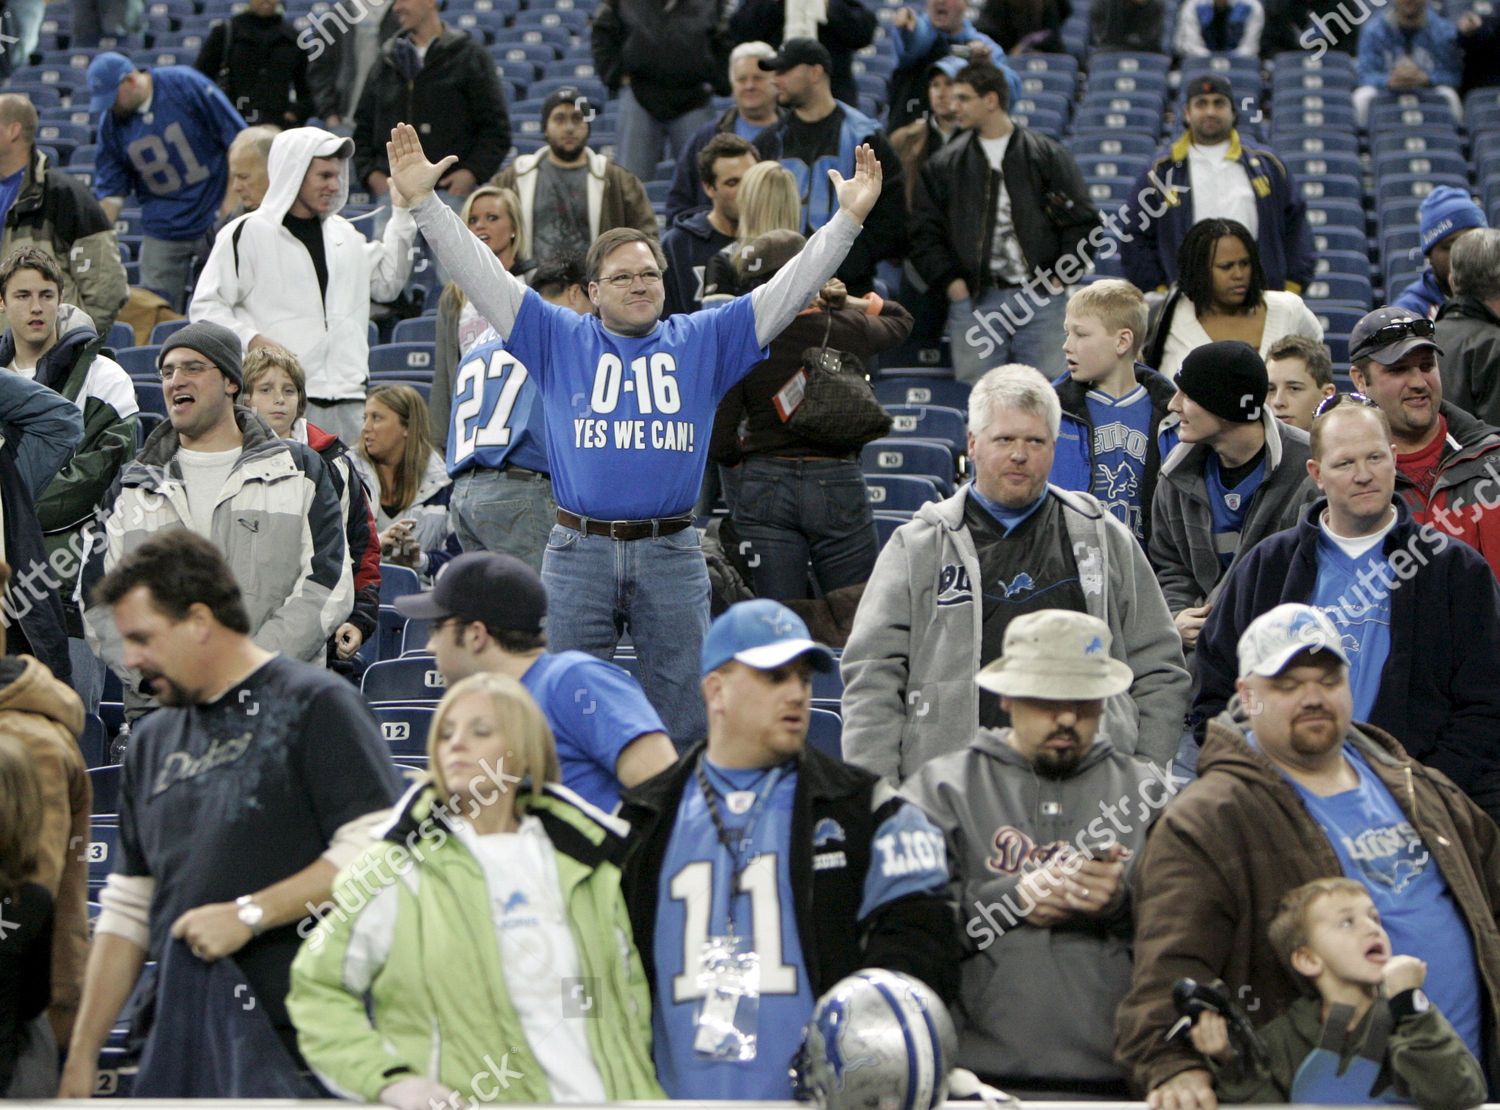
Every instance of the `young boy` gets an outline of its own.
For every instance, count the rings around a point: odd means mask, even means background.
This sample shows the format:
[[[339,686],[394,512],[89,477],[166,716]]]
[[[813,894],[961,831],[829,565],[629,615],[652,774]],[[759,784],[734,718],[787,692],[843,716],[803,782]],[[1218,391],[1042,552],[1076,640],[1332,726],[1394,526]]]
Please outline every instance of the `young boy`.
[[[1310,433],[1313,418],[1319,405],[1337,392],[1333,382],[1331,356],[1325,343],[1304,336],[1289,335],[1275,342],[1268,353],[1266,365],[1270,384],[1268,402],[1277,418],[1285,423]]]
[[[1160,463],[1156,434],[1175,390],[1170,382],[1156,372],[1134,362],[1146,339],[1148,310],[1143,295],[1127,281],[1109,278],[1086,286],[1071,297],[1066,308],[1064,353],[1069,373],[1053,382],[1064,410],[1050,482],[1063,488],[1091,492],[1145,544],[1150,522],[1150,505]]]
[[[1375,904],[1359,881],[1334,877],[1304,884],[1284,896],[1268,929],[1270,942],[1282,960],[1315,996],[1302,997],[1257,1032],[1269,1055],[1269,1074],[1247,1063],[1231,1047],[1224,1018],[1210,1011],[1200,1015],[1192,1030],[1192,1043],[1214,1069],[1221,1102],[1356,1104],[1402,1102],[1436,1110],[1458,1110],[1483,1103],[1488,1090],[1482,1070],[1447,1020],[1431,1004],[1422,991],[1427,965],[1415,957],[1393,954]]]

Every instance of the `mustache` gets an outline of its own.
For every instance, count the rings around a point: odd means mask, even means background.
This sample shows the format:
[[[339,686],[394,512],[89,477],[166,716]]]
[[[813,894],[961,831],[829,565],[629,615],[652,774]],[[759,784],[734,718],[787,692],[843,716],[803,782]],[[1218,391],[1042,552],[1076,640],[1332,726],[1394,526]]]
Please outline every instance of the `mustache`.
[[[1055,739],[1066,739],[1074,743],[1078,743],[1081,739],[1076,730],[1069,728],[1059,728],[1048,735],[1045,742],[1049,742]]]

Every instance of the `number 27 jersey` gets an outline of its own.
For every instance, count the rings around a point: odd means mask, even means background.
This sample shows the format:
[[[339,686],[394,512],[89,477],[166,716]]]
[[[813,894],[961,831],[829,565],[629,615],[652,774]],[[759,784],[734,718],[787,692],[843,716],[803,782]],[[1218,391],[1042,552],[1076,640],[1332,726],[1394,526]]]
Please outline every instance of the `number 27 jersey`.
[[[460,360],[454,382],[446,462],[450,478],[474,468],[501,470],[510,466],[550,474],[544,411],[539,387],[524,364],[507,349],[506,344],[490,331],[491,341],[478,344]]]

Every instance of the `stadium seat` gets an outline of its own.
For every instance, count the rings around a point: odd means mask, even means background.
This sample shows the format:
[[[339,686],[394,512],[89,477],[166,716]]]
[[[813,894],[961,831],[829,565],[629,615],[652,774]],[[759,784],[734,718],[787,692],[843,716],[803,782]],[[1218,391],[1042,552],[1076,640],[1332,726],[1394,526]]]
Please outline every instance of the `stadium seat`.
[[[1365,226],[1365,210],[1362,203],[1343,199],[1331,198],[1307,202],[1307,220],[1310,227],[1314,232],[1325,226],[1339,226],[1363,230]]]
[[[1352,129],[1344,131],[1275,126],[1272,132],[1272,145],[1283,155],[1298,152],[1310,154],[1344,153],[1358,157],[1359,150],[1358,137]]]
[[[92,814],[96,816],[118,813],[118,799],[122,770],[120,765],[114,764],[92,768],[87,771],[93,792]]]
[[[826,709],[811,708],[807,739],[809,747],[842,763],[841,739],[842,723],[838,714]]]
[[[375,662],[365,671],[361,688],[367,700],[373,703],[411,703],[437,700],[441,698],[445,684],[442,674],[436,668],[431,657],[413,656]]]
[[[137,450],[143,447],[146,441],[155,429],[166,421],[166,417],[162,413],[143,411],[137,413]]]
[[[830,672],[814,670],[812,678],[812,698],[820,700],[842,700],[844,687],[840,671],[836,669]]]
[[[156,345],[141,347],[126,347],[115,351],[115,360],[131,377],[160,380],[156,361],[160,353],[160,347]]]
[[[1377,155],[1373,161],[1377,180],[1391,174],[1429,175],[1435,173],[1447,173],[1466,178],[1470,171],[1469,162],[1458,151],[1445,149],[1414,152],[1402,150],[1393,150]]]
[[[1309,304],[1309,308],[1318,320],[1326,335],[1331,333],[1348,334],[1367,311],[1345,305]]]
[[[430,634],[431,621],[413,618],[408,618],[403,629],[401,655],[406,656],[416,654],[427,654],[426,649]]]
[[[1360,180],[1364,171],[1357,155],[1341,151],[1309,152],[1298,150],[1284,152],[1281,157],[1288,170],[1298,177],[1319,176],[1332,173],[1348,176]]]
[[[1330,274],[1314,278],[1303,291],[1304,300],[1308,302],[1331,302],[1363,307],[1366,312],[1370,309],[1373,295],[1369,274]]]
[[[1075,154],[1074,158],[1084,179],[1123,177],[1133,180],[1149,167],[1151,160],[1150,155],[1096,154]]]
[[[1319,251],[1333,250],[1354,251],[1368,251],[1368,241],[1362,229],[1333,226],[1324,226],[1313,232],[1314,248]]]
[[[1077,79],[1074,73],[1047,70],[1021,71],[1020,76],[1023,97],[1043,92],[1059,94],[1071,101],[1077,90]]]
[[[967,415],[962,409],[933,405],[886,405],[887,410],[894,418],[893,428],[888,436],[892,438],[911,438],[932,439],[949,442],[956,461],[967,453]]]
[[[910,376],[910,368],[894,368],[884,372],[872,382],[872,388],[877,399],[884,405],[937,405],[967,411],[970,385],[945,376]]]
[[[1439,185],[1449,185],[1463,189],[1470,189],[1470,184],[1464,175],[1434,172],[1430,173],[1397,173],[1382,175],[1377,179],[1375,193],[1377,206],[1383,206],[1386,202],[1409,198],[1419,201]]]
[[[428,735],[434,711],[433,705],[380,705],[372,707],[372,712],[380,726],[382,736],[395,757],[426,756]]]
[[[1159,146],[1155,137],[1139,134],[1124,133],[1108,129],[1075,127],[1073,134],[1065,141],[1065,145],[1077,157],[1092,155],[1115,157],[1133,157],[1144,158],[1148,165]]]
[[[891,511],[914,512],[924,504],[942,499],[935,481],[926,476],[893,474],[865,475],[869,503],[873,511],[882,512]]]
[[[93,712],[85,715],[84,728],[78,743],[87,767],[100,767],[106,765],[108,738],[103,720]]]
[[[1081,129],[1094,128],[1156,136],[1160,134],[1162,126],[1162,113],[1146,109],[1117,110],[1087,106],[1081,106],[1076,117],[1076,126]]]
[[[381,344],[371,348],[369,354],[369,366],[372,377],[398,375],[430,379],[433,367],[434,349],[431,343],[406,343]]]
[[[1142,73],[1166,75],[1171,65],[1171,58],[1166,54],[1117,51],[1099,51],[1091,54],[1089,59],[1091,79],[1096,79],[1100,74],[1123,73]],[[1051,58],[1056,55],[1044,55]]]
[[[392,333],[392,343],[416,343],[430,346],[435,343],[436,320],[432,317],[415,317],[398,321]]]
[[[1348,200],[1362,204],[1365,193],[1361,180],[1356,177],[1338,173],[1327,173],[1320,175],[1299,176],[1298,185],[1305,201],[1319,201],[1327,199]]]
[[[868,474],[911,474],[931,477],[945,497],[953,492],[955,466],[950,448],[945,442],[881,438],[864,446],[861,456],[861,467]]]
[[[381,575],[380,602],[384,605],[393,604],[397,598],[421,592],[422,587],[420,579],[414,570],[404,566],[382,562],[380,566]]]
[[[896,530],[911,518],[907,515],[901,514],[877,512],[874,517],[876,526],[879,549],[883,549]]]
[[[1324,250],[1319,252],[1315,260],[1315,275],[1320,277],[1331,274],[1351,274],[1367,276],[1370,270],[1370,260],[1367,251]]]
[[[115,351],[135,346],[135,335],[134,330],[130,325],[120,322],[114,322],[106,336],[106,345]]]
[[[406,618],[390,604],[381,604],[378,609],[377,628],[373,638],[364,642],[358,652],[358,657],[368,665],[386,659],[391,659],[399,657]]]

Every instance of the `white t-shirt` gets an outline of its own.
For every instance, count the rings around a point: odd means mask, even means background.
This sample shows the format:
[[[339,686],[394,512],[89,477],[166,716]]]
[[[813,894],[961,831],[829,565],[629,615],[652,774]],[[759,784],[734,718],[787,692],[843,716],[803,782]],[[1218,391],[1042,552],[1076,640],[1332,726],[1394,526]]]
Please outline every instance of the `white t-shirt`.
[[[218,452],[202,452],[179,447],[177,457],[181,467],[191,516],[190,528],[206,538],[211,538],[213,512],[224,484],[243,450],[239,448]]]
[[[1004,181],[1002,166],[1011,135],[995,139],[980,138],[980,143],[992,169],[1002,175],[1001,186],[996,190],[995,209],[995,220],[990,249],[990,268],[997,281],[1012,285],[1024,283],[1027,275],[1025,259],[1016,234],[1008,190]]]
[[[1385,538],[1396,525],[1398,518],[1396,511],[1392,509],[1387,523],[1374,533],[1358,537],[1345,537],[1333,531],[1328,522],[1327,509],[1319,519],[1319,526],[1322,533],[1342,550],[1351,559],[1356,559],[1383,542]]]
[[[536,816],[524,816],[517,832],[480,835],[463,825],[460,837],[479,861],[487,883],[506,987],[531,1049],[546,1074],[556,1102],[604,1102],[608,1097],[593,1058],[585,1026],[590,1017],[565,1012],[563,981],[580,979],[582,972],[557,873],[555,850]]]
[[[1244,225],[1253,237],[1257,234],[1258,218],[1255,195],[1244,166],[1240,162],[1227,159],[1228,141],[1207,146],[1189,145],[1190,193],[1193,205],[1194,223],[1209,218],[1232,219]]]

